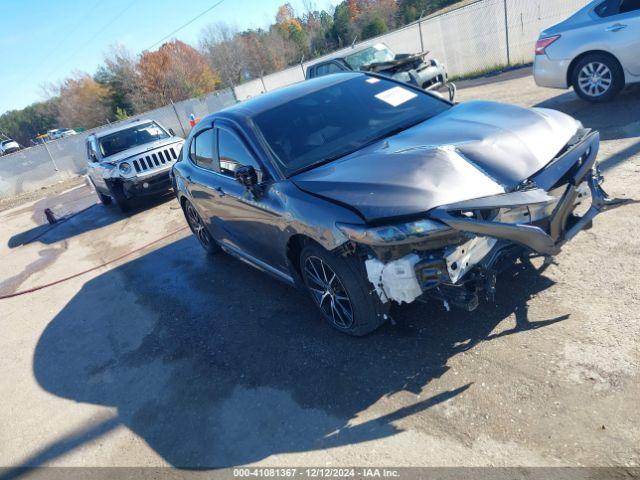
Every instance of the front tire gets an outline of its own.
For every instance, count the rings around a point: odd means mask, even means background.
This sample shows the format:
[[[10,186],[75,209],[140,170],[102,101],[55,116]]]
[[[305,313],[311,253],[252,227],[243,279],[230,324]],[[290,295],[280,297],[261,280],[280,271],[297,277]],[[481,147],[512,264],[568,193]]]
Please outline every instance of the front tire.
[[[125,196],[123,188],[120,184],[113,184],[109,186],[110,197],[114,200],[116,204],[123,213],[127,213],[131,210],[132,206],[131,200]]]
[[[301,253],[300,264],[303,280],[314,302],[319,309],[322,316],[330,325],[341,332],[354,336],[363,336],[379,328],[388,319],[389,304],[383,304],[375,291],[374,287],[366,279],[366,274],[363,266],[357,257],[353,256],[345,257],[339,257],[328,252],[318,245],[310,244],[305,247]]]
[[[107,195],[103,194],[100,192],[96,190],[96,193],[100,201],[103,205],[110,205],[112,202],[112,198]]]
[[[577,95],[584,100],[593,103],[600,103],[610,101],[621,91],[625,84],[624,73],[618,61],[614,58],[608,55],[600,54],[590,54],[581,59],[574,67],[572,75],[572,84]]]

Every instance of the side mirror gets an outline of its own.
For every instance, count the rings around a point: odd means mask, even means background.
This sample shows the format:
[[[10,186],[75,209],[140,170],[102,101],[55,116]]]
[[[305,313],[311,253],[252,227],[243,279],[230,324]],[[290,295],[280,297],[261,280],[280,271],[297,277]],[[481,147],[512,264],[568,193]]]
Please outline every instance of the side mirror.
[[[257,197],[258,191],[258,176],[256,171],[253,166],[239,166],[235,171],[234,175],[236,180]]]
[[[175,131],[171,128],[168,129],[168,130],[171,136],[175,136]]]

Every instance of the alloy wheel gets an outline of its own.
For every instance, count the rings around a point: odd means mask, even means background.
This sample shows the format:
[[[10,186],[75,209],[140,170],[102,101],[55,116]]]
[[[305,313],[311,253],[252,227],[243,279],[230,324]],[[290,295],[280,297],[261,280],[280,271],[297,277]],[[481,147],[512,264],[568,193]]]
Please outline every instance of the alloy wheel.
[[[613,75],[609,67],[605,63],[595,61],[587,64],[580,70],[578,77],[578,83],[581,90],[587,95],[591,97],[598,97],[606,93],[611,88],[613,81]]]
[[[315,301],[327,319],[333,323],[338,329],[348,329],[353,326],[354,321],[352,304],[344,287],[338,276],[329,265],[320,258],[315,256],[310,256],[305,261],[304,267],[306,283]]]
[[[193,206],[189,202],[186,207],[187,219],[189,224],[192,230],[198,239],[205,249],[209,248],[211,244],[211,238],[204,224],[199,215]]]

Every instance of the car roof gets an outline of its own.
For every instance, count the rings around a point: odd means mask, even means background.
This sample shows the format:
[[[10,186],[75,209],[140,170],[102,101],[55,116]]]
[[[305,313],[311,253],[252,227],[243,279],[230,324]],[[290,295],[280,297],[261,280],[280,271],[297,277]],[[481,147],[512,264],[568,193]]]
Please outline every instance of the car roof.
[[[147,123],[154,121],[154,120],[146,118],[148,119],[138,119],[122,124],[120,124],[114,127],[93,133],[96,138],[100,138],[110,134],[118,132],[131,127]]]
[[[263,112],[279,106],[306,95],[333,85],[358,77],[367,76],[367,74],[358,72],[343,72],[345,73],[331,74],[303,81],[271,91],[241,102],[207,116],[203,121],[215,118],[226,117],[235,120],[245,121],[258,115]]]

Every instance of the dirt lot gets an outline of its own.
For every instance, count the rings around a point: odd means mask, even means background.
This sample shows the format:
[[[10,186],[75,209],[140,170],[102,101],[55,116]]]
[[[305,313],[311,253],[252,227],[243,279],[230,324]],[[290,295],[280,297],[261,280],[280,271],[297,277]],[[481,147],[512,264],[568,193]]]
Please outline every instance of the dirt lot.
[[[445,312],[441,305],[415,304],[394,310],[395,325],[390,324],[364,339],[340,336],[322,323],[309,298],[228,256],[208,260],[184,226],[182,215],[174,199],[148,204],[127,216],[95,203],[95,196],[85,185],[0,212],[0,295],[26,289],[96,266],[170,235],[126,258],[55,286],[0,302],[0,465],[149,466],[213,467],[259,463],[265,465],[440,465],[585,465],[596,466],[640,464],[639,352],[640,284],[640,204],[630,205],[598,217],[592,230],[580,234],[546,271],[518,267],[499,277],[497,305],[482,304],[475,313]],[[573,93],[536,88],[526,69],[461,85],[460,100],[482,98],[561,109],[602,132],[601,158],[610,194],[640,198],[640,89],[631,89],[609,105],[593,106],[578,101]],[[45,206],[62,215],[87,209],[53,229],[42,225]]]

